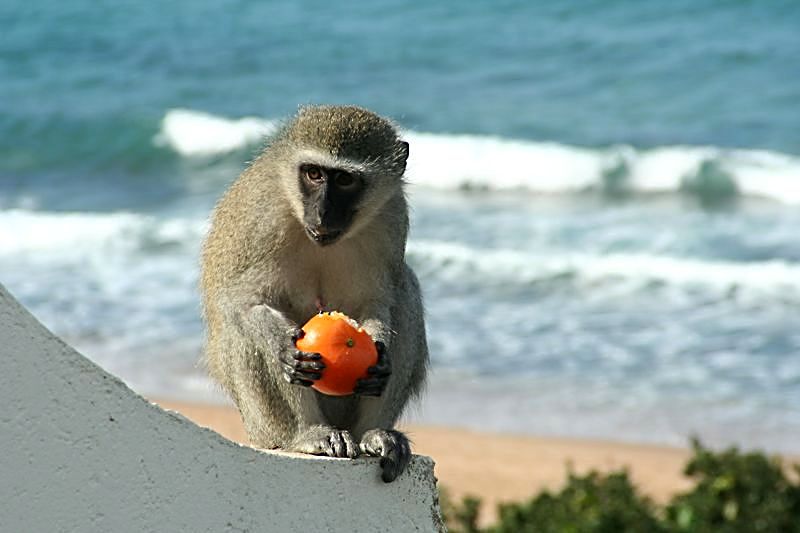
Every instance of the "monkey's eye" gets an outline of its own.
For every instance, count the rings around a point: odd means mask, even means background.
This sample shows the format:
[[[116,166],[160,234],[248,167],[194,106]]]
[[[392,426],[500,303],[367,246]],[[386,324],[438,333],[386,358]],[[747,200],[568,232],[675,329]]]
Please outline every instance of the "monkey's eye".
[[[323,179],[323,174],[322,170],[318,167],[314,166],[309,166],[305,168],[305,174],[308,179],[313,182],[321,182]]]
[[[354,177],[349,173],[342,171],[336,173],[334,181],[337,186],[343,189],[347,189],[352,188],[356,185],[356,181]]]

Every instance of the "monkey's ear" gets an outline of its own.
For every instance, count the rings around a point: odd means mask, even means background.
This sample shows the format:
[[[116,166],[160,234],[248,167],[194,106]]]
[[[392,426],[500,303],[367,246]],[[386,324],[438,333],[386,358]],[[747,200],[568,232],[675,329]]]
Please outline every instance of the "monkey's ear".
[[[407,161],[409,154],[409,143],[405,141],[400,141],[401,149],[404,155],[403,156],[403,161]]]
[[[400,141],[400,146],[402,157],[402,162],[403,172],[405,171],[406,167],[407,160],[409,155],[409,143],[405,141]]]

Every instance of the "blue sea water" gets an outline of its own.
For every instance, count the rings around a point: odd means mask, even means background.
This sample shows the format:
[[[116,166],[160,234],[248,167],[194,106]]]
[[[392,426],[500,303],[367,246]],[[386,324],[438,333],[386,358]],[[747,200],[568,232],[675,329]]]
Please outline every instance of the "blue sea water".
[[[293,2],[219,1],[129,2],[4,0],[0,8],[0,281],[53,330],[142,393],[179,398],[220,399],[197,365],[202,340],[197,283],[198,252],[210,208],[279,120],[306,103],[356,103],[395,118],[411,145],[409,173],[413,226],[407,254],[425,290],[433,371],[428,393],[410,418],[499,430],[683,444],[691,432],[717,444],[735,443],[800,452],[800,94],[800,4],[793,2],[693,1],[469,2]]]

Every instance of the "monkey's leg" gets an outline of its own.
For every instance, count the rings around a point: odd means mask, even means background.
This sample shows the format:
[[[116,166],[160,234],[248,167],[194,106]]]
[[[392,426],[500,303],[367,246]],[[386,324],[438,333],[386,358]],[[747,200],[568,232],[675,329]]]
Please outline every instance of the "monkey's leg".
[[[390,364],[387,378],[379,397],[362,397],[359,404],[359,417],[353,429],[353,434],[360,438],[360,446],[363,452],[381,458],[382,480],[390,482],[403,472],[410,459],[411,452],[408,438],[402,433],[393,429],[396,422],[409,400],[417,396],[423,384],[428,357],[422,305],[418,284],[412,272],[407,268],[397,290],[398,299],[389,312],[396,332],[391,338],[381,337],[382,332],[391,331],[385,318],[364,320],[365,330],[369,326],[379,335],[377,339],[386,343],[384,356]],[[380,310],[374,310],[375,316],[379,316]]]
[[[355,458],[359,452],[359,447],[348,431],[335,429],[326,424],[318,408],[313,391],[300,384],[288,384],[285,372],[275,375],[276,369],[266,361],[270,355],[264,355],[254,350],[246,356],[236,357],[239,367],[233,376],[233,392],[251,443],[261,448],[276,448],[310,454]]]
[[[228,386],[238,408],[250,441],[251,445],[266,449],[280,447],[296,433],[296,421],[289,404],[283,396],[276,381],[271,377],[263,354],[254,348],[229,359],[233,376]]]
[[[397,358],[402,359],[403,341],[398,339],[390,339],[389,316],[383,315],[361,321],[364,327],[375,339],[379,355],[378,364],[370,368],[370,377],[359,380],[355,393],[362,396],[359,406],[359,416],[354,427],[354,434],[360,437],[359,447],[362,453],[380,458],[381,477],[384,482],[394,481],[405,469],[411,457],[410,442],[404,434],[392,428],[397,417],[408,397],[410,391],[403,376],[405,368],[400,360],[400,375],[393,378],[393,351],[397,350]],[[382,309],[388,315],[387,308]],[[386,342],[391,343],[387,349]]]

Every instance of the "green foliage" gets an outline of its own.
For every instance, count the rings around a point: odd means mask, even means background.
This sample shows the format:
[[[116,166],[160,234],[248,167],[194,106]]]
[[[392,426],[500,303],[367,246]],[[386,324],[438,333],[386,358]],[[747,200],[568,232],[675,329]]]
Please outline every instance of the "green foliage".
[[[519,504],[506,504],[499,507],[499,523],[487,530],[496,533],[539,532],[546,533],[617,533],[621,531],[636,531],[657,532],[661,531],[658,521],[654,517],[652,504],[645,498],[638,495],[625,472],[617,472],[604,476],[594,472],[582,477],[570,474],[566,487],[558,495],[545,491],[527,503]]]
[[[449,531],[456,533],[640,533],[800,533],[800,466],[794,466],[795,474],[791,479],[781,463],[760,453],[743,453],[735,448],[715,453],[693,440],[693,456],[685,468],[685,474],[695,480],[695,485],[690,491],[675,496],[669,504],[660,509],[637,492],[624,471],[602,474],[592,472],[584,476],[569,475],[566,486],[558,493],[544,491],[528,502],[499,505],[497,522],[484,529],[478,527],[480,501],[473,497],[464,498],[460,503],[453,503],[446,493],[442,493],[442,508]]]
[[[446,489],[442,488],[440,491],[439,500],[442,513],[450,533],[478,533],[481,531],[478,527],[477,522],[479,514],[480,499],[470,496],[465,496],[459,504],[452,501]]]
[[[693,491],[675,497],[666,509],[666,520],[672,531],[681,532],[704,533],[708,532],[733,533],[743,532],[800,533],[800,485],[794,484],[788,479],[780,462],[759,453],[741,453],[735,447],[720,453],[715,453],[703,447],[698,441],[693,441],[694,455],[683,472],[697,481]]]

